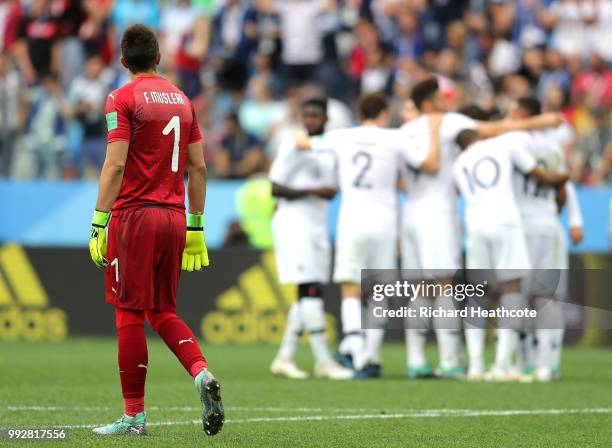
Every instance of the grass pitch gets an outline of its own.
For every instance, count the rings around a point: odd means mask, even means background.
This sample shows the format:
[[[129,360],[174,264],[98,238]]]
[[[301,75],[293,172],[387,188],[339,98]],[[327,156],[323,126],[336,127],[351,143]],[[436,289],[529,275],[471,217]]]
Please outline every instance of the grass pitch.
[[[402,345],[386,345],[383,352],[385,372],[382,380],[339,382],[317,380],[295,381],[273,378],[267,370],[276,348],[267,346],[204,346],[211,369],[221,381],[226,414],[226,425],[218,436],[206,437],[199,423],[199,400],[192,381],[165,346],[157,339],[150,338],[146,404],[150,435],[146,437],[98,438],[91,434],[89,426],[113,421],[121,415],[122,407],[116,361],[116,342],[112,339],[74,339],[61,343],[0,343],[0,427],[70,427],[68,442],[45,442],[43,446],[200,447],[358,447],[612,447],[612,349],[567,349],[564,354],[563,381],[549,384],[475,384],[438,380],[412,381],[404,377],[405,352]],[[299,351],[298,363],[311,369],[312,361],[305,346]],[[23,446],[29,443],[0,440],[0,445]]]

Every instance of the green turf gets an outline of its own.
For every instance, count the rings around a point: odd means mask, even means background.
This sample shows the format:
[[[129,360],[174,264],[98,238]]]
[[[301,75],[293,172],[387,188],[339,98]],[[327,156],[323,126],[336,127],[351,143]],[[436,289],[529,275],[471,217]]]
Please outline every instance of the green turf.
[[[414,410],[466,409],[477,410],[520,410],[612,408],[612,349],[565,350],[562,382],[546,384],[474,384],[436,380],[412,381],[404,378],[404,348],[398,344],[384,347],[385,373],[383,380],[340,382],[310,380],[301,382],[272,378],[267,369],[276,349],[266,346],[226,346],[206,347],[206,354],[213,371],[221,381],[228,422],[219,436],[205,437],[197,424],[150,426],[150,436],[143,438],[95,438],[88,429],[70,429],[70,441],[62,443],[46,443],[41,446],[110,446],[183,447],[193,446],[252,447],[336,446],[485,447],[612,447],[612,413],[590,413],[577,414],[490,416],[447,415],[414,417]],[[122,411],[116,363],[116,341],[108,339],[74,339],[64,343],[52,344],[0,343],[0,428],[107,423],[118,417]],[[157,339],[149,343],[149,372],[147,384],[148,423],[180,422],[198,419],[198,399],[192,382],[168,350]],[[346,416],[412,414],[408,417],[351,419]],[[301,348],[298,363],[305,367],[312,364],[307,348]],[[37,406],[58,408],[39,410],[15,410],[10,406]]]

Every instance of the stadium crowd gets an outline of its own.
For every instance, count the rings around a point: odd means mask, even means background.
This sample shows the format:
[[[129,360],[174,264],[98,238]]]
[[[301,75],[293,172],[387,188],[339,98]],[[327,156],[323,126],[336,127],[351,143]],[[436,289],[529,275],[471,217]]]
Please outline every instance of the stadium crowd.
[[[432,73],[437,74],[450,111],[471,102],[502,116],[511,100],[534,92],[548,111],[562,111],[568,119],[566,149],[573,181],[593,185],[609,183],[612,178],[612,69],[612,0],[173,0],[0,0],[0,176],[16,178],[96,178],[104,160],[105,138],[104,106],[108,93],[128,80],[126,71],[117,63],[120,33],[131,23],[140,22],[152,27],[160,35],[162,58],[160,70],[193,100],[208,143],[207,158],[211,174],[218,178],[245,178],[268,169],[282,134],[297,124],[300,101],[315,94],[330,96],[330,127],[345,127],[354,123],[353,104],[360,93],[384,90],[392,100],[395,124],[399,125],[412,85]]]

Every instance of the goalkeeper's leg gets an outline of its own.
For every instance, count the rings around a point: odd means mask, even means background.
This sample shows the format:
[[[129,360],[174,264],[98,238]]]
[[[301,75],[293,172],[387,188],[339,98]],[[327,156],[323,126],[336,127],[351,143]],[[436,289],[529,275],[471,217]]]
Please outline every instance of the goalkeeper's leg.
[[[119,419],[111,424],[95,428],[93,432],[99,435],[146,435],[146,417],[144,411],[144,399],[145,383],[148,366],[148,356],[144,325],[144,311],[116,308],[116,322],[118,337],[118,360],[120,377],[125,406],[124,415]]]
[[[204,430],[208,435],[214,435],[220,431],[224,422],[224,412],[220,394],[220,384],[208,370],[208,365],[199,347],[196,339],[190,328],[175,314],[171,312],[155,310],[148,310],[146,314],[147,319],[153,329],[160,336],[175,355],[189,374],[194,378],[203,406],[203,413],[202,418]]]

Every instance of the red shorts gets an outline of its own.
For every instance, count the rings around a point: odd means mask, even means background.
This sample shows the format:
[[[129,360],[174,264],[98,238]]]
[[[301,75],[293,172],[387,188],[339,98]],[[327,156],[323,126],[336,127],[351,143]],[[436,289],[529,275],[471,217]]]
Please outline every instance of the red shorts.
[[[148,310],[153,309],[172,312],[176,312],[176,297],[181,271],[181,261],[185,243],[186,221],[184,212],[172,209],[159,207],[139,207],[114,211],[108,228],[107,245],[107,257],[109,264],[106,270],[106,302],[121,308],[140,310]]]

